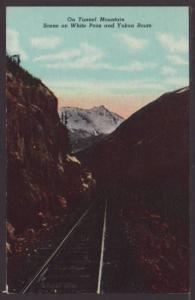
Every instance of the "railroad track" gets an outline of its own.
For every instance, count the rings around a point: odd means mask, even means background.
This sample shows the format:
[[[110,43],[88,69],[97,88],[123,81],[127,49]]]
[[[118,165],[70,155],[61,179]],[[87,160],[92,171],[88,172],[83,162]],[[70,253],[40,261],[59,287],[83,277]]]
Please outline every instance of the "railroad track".
[[[115,203],[107,201],[96,201],[88,208],[85,211],[61,241],[52,253],[50,253],[49,257],[42,265],[36,273],[28,281],[23,284],[23,288],[18,289],[21,294],[31,293],[54,293],[58,294],[75,293],[95,293],[99,294],[106,293],[143,292],[145,288],[133,260],[133,256],[129,248],[127,241],[125,237],[120,215],[120,204]],[[43,252],[47,251],[47,248]]]
[[[50,256],[40,269],[31,279],[21,292],[23,294],[30,292],[31,293],[86,293],[84,292],[92,293],[96,292],[101,294],[101,285],[103,260],[104,246],[106,227],[106,213],[107,207],[106,203],[96,203],[90,206],[84,213]]]

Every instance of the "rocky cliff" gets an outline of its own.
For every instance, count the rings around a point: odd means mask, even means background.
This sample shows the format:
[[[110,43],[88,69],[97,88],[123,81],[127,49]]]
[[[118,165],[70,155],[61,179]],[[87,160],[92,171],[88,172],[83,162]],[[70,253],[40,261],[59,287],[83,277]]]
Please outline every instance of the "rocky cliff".
[[[152,293],[156,292],[166,293],[187,292],[189,288],[189,195],[188,191],[189,175],[189,88],[184,88],[163,95],[134,114],[121,124],[113,133],[106,137],[99,143],[79,154],[81,159],[93,173],[101,190],[102,195],[109,200],[118,212],[118,217],[123,227],[129,246],[129,252],[135,263],[135,271],[145,284],[144,291]]]
[[[14,232],[19,233],[23,232],[29,228],[37,229],[46,224],[56,217],[65,213],[68,208],[74,206],[89,193],[94,182],[90,173],[83,169],[79,160],[75,157],[68,154],[69,141],[66,127],[60,121],[57,110],[58,103],[57,99],[51,91],[38,79],[34,77],[7,57],[6,89],[7,95],[7,211],[8,229],[9,235]],[[8,228],[12,228],[11,232]]]
[[[189,107],[189,89],[182,89],[177,91],[164,94],[158,99],[149,104],[135,113],[121,124],[114,132],[105,138],[99,143],[79,154],[80,156],[93,171],[98,181],[108,184],[112,182],[119,184],[134,185],[159,185],[175,186],[178,188],[187,188],[189,171],[188,166],[188,131],[189,125],[188,121],[189,117],[188,111]]]

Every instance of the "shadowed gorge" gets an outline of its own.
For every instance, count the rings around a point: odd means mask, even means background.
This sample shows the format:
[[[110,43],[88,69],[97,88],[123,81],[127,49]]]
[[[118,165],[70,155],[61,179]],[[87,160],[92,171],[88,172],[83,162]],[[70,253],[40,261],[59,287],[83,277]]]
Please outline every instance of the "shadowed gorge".
[[[78,154],[80,158],[93,173],[101,192],[112,202],[113,209],[119,212],[114,216],[119,218],[128,241],[129,251],[134,259],[136,269],[145,284],[145,289],[149,292],[184,292],[188,290],[189,278],[189,199],[188,191],[189,169],[188,159],[189,155],[188,133],[189,123],[189,88],[185,88],[165,94],[158,99],[138,111],[120,125],[114,132],[92,147]]]
[[[188,58],[191,48],[190,21],[192,17],[188,6],[158,6],[123,5],[71,6],[48,6],[44,4],[40,6],[6,6],[6,159],[6,255],[6,276],[2,293],[26,295],[57,295],[61,296],[87,294],[109,297],[116,294],[134,299],[140,297],[153,298],[160,297],[191,298],[191,275],[190,205],[193,168],[190,164],[192,153],[190,145],[192,93],[190,72],[192,60]]]
[[[101,293],[183,293],[189,291],[189,197],[188,193],[189,171],[188,159],[189,155],[189,87],[164,94],[156,100],[139,110],[123,122],[120,117],[101,106],[86,110],[67,108],[73,125],[77,126],[78,115],[81,123],[89,123],[87,116],[95,112],[95,117],[91,117],[89,128],[94,135],[94,121],[99,129],[111,126],[114,131],[101,137],[100,141],[90,141],[90,147],[74,155],[70,153],[70,144],[66,118],[60,121],[58,113],[58,101],[54,94],[40,81],[7,57],[6,89],[7,95],[7,226],[8,280],[9,288],[14,292],[26,291],[60,293],[94,292]],[[37,273],[42,264],[41,273]],[[44,268],[49,256],[50,260]],[[82,147],[83,141],[79,138]],[[35,280],[30,282],[34,275]]]

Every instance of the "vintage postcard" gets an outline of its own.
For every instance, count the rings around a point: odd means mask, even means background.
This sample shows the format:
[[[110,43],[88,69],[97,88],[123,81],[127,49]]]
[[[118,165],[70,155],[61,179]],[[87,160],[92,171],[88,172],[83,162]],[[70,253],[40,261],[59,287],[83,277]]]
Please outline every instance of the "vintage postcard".
[[[15,7],[9,6],[6,10],[6,56],[7,146],[7,292],[15,294],[42,293],[54,294],[87,293],[101,294],[118,293],[153,294],[190,293],[189,278],[189,131],[189,7],[119,7],[53,7]]]

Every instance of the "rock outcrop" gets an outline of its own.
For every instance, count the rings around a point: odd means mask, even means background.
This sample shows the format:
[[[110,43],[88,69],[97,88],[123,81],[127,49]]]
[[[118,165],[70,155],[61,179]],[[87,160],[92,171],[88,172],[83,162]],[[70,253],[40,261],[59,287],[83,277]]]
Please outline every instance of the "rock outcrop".
[[[32,227],[35,230],[66,211],[70,207],[77,205],[77,201],[81,201],[82,197],[86,199],[94,183],[94,181],[90,173],[83,169],[79,160],[75,157],[68,154],[69,141],[66,127],[60,121],[57,110],[58,103],[57,99],[54,95],[39,79],[35,78],[25,70],[7,58],[6,90],[7,92],[7,219],[10,224],[8,230],[12,227],[12,237],[13,235],[13,226],[16,233],[20,233]]]

